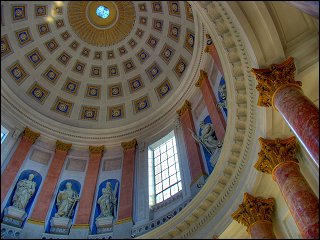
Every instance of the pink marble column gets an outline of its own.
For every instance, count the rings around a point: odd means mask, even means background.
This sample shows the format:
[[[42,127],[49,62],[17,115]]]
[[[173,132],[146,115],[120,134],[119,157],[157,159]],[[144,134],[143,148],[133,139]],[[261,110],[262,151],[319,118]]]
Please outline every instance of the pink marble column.
[[[298,163],[291,161],[278,164],[274,169],[272,173],[272,177],[277,183],[296,223],[302,236],[302,238],[307,239],[319,239],[319,200],[313,192],[309,185],[301,173],[299,169]]]
[[[276,237],[273,231],[273,229],[272,222],[264,220],[259,220],[261,221],[257,221],[250,226],[248,230],[249,233],[252,239],[276,239]]]
[[[103,155],[104,149],[104,145],[97,147],[91,146],[89,147],[90,155],[85,179],[80,198],[78,210],[75,222],[77,226],[80,225],[89,227],[90,220],[96,188],[96,185],[100,167],[100,163]]]
[[[35,222],[44,223],[50,204],[52,200],[55,189],[64,164],[65,159],[72,145],[73,144],[67,144],[57,140],[56,142],[56,146],[54,158],[53,158],[49,168],[48,173],[45,179],[39,196],[35,204],[36,204],[32,213],[30,220]]]
[[[41,134],[33,132],[28,128],[26,127],[23,133],[23,135],[18,146],[15,151],[11,158],[2,175],[1,176],[1,203],[3,202],[16,176],[19,171],[21,166],[25,159],[31,147],[40,135]]]
[[[205,102],[211,119],[214,127],[216,136],[219,141],[223,141],[224,139],[226,128],[226,122],[223,116],[221,109],[217,106],[218,102],[217,103],[216,97],[213,92],[206,72],[202,70],[200,70],[200,74],[199,79],[195,85],[200,88]]]
[[[208,52],[211,56],[214,61],[214,63],[215,65],[222,75],[223,76],[224,74],[222,66],[218,53],[214,44],[212,43],[211,45],[207,45],[205,49],[205,52]],[[209,35],[208,37],[211,39]]]
[[[195,128],[193,119],[191,111],[191,106],[190,102],[186,100],[184,104],[177,112],[179,114],[182,127],[183,134],[184,140],[189,162],[189,167],[191,175],[191,182],[193,183],[202,176],[206,174],[201,155],[200,149],[198,144],[193,138],[189,130],[190,129],[194,132],[195,132]]]
[[[295,67],[294,60],[291,56],[287,60],[280,64],[273,64],[270,68],[264,69],[252,69],[253,72],[258,82],[257,89],[259,93],[258,105],[266,107],[272,106],[277,110],[278,110],[310,155],[318,167],[319,165],[319,110],[302,92],[300,86],[303,84],[299,81],[295,81]]]
[[[319,110],[314,103],[309,100],[303,93],[300,87],[293,85],[288,84],[281,87],[274,93],[273,103],[275,107],[282,115],[287,123],[303,145],[312,157],[319,167]]]
[[[124,142],[121,144],[123,148],[123,155],[124,153],[123,159],[122,174],[121,179],[120,198],[118,212],[118,224],[129,221],[132,221],[133,211],[133,205],[134,181],[135,159],[136,146],[137,142],[136,139],[129,142]]]

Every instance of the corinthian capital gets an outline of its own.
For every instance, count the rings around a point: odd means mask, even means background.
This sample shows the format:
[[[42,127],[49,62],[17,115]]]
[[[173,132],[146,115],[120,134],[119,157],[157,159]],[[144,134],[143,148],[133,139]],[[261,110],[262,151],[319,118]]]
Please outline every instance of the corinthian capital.
[[[262,172],[271,174],[273,169],[279,164],[286,161],[292,161],[299,162],[295,157],[296,149],[296,140],[295,136],[285,139],[279,139],[271,140],[267,139],[259,138],[259,142],[261,147],[261,151],[258,154],[259,157],[258,160],[254,166],[256,169]]]
[[[137,144],[137,140],[135,139],[131,140],[133,141],[126,142],[122,142],[121,145],[124,150],[124,151],[135,148]]]
[[[207,79],[207,72],[203,71],[205,70],[200,70],[200,75],[197,82],[195,84],[196,87],[200,87],[202,84],[202,83],[205,79],[206,77]]]
[[[242,224],[246,226],[248,232],[248,228],[254,223],[258,221],[264,220],[272,222],[271,217],[273,210],[274,203],[274,199],[272,198],[265,199],[258,197],[254,197],[247,193],[245,193],[244,196],[243,203],[239,205],[239,208],[231,215],[233,219]]]
[[[36,140],[40,135],[41,134],[32,131],[27,127],[26,127],[23,133],[23,137],[32,141],[33,144]]]
[[[89,146],[89,150],[90,154],[102,154],[104,151],[104,145],[100,146]]]
[[[294,80],[295,76],[295,72],[296,68],[295,69],[294,59],[291,57],[287,59],[287,60],[280,64],[273,64],[270,68],[264,69],[252,69],[252,72],[255,76],[258,82],[256,89],[259,91],[258,106],[263,106],[267,107],[272,106],[272,100],[273,96],[277,89],[284,86],[288,84],[298,86],[302,86],[302,82]]]
[[[56,150],[59,150],[67,152],[71,149],[72,145],[73,144],[69,144],[59,141],[58,139],[56,142]]]
[[[180,117],[181,116],[183,115],[185,111],[190,110],[191,110],[191,103],[187,100],[186,99],[182,107],[178,110],[177,109],[177,113]]]

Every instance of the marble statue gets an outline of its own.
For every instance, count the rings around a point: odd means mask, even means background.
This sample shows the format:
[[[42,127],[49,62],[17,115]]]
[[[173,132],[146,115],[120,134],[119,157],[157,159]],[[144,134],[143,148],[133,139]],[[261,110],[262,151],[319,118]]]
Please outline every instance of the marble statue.
[[[57,197],[57,204],[58,210],[55,214],[55,217],[61,217],[70,218],[73,216],[74,210],[75,209],[73,209],[77,201],[79,201],[79,197],[78,193],[74,190],[72,188],[72,184],[71,182],[67,182],[66,185],[66,189],[62,191],[60,190]]]
[[[98,201],[97,201],[100,207],[101,213],[98,217],[98,218],[107,217],[114,217],[116,214],[116,210],[117,200],[116,196],[118,185],[118,181],[116,184],[114,192],[113,190],[110,182],[106,182],[106,187],[102,189],[102,196],[99,197]]]
[[[24,179],[20,180],[17,184],[17,187],[13,197],[13,204],[12,206],[17,208],[21,210],[25,210],[25,208],[28,203],[30,199],[33,195],[35,193],[36,183],[37,182],[33,181],[34,175],[30,173],[28,179]]]
[[[214,166],[215,165],[217,160],[216,156],[218,152],[218,151],[222,146],[222,144],[218,141],[214,135],[214,129],[212,125],[212,124],[201,121],[200,124],[200,128],[202,129],[201,134],[201,136],[197,136],[190,128],[189,130],[191,133],[193,138],[198,142],[208,151],[211,156],[210,161],[212,166]]]

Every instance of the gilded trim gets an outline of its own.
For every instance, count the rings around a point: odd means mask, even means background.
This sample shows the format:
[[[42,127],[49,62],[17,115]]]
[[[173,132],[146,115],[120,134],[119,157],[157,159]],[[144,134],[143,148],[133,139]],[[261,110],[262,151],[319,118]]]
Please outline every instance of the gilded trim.
[[[29,223],[40,225],[44,225],[45,223],[46,222],[42,220],[38,220],[29,218],[27,221]]]
[[[26,127],[23,133],[23,137],[27,139],[32,141],[32,143],[36,143],[35,142],[40,135],[39,133],[34,132],[30,129],[27,127]]]
[[[71,227],[74,228],[89,228],[89,224],[75,224]]]
[[[100,145],[102,146],[89,146],[90,155],[91,154],[102,154],[104,151],[104,145]]]
[[[182,107],[178,110],[177,109],[177,113],[180,117],[181,116],[188,110],[192,111],[191,110],[191,103],[187,100],[186,99]]]
[[[58,150],[67,152],[71,149],[72,145],[73,144],[68,144],[58,140],[56,142],[56,146],[55,150]]]
[[[116,224],[122,224],[126,222],[132,221],[132,217],[126,217],[128,218],[121,219],[116,222]]]
[[[131,140],[133,141],[126,142],[122,142],[121,145],[124,151],[128,151],[127,150],[135,148],[137,144],[137,140],[135,139]]]
[[[196,87],[201,87],[202,84],[205,79],[208,78],[207,72],[203,71],[205,70],[200,70],[200,75],[197,82],[195,84]]]

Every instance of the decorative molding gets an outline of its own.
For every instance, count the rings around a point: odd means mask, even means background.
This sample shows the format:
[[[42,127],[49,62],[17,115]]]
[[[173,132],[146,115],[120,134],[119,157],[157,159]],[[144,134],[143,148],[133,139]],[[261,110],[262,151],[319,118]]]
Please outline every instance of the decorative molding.
[[[103,154],[104,150],[104,145],[100,145],[102,146],[89,146],[89,150],[90,154]]]
[[[200,70],[200,75],[197,82],[195,84],[196,87],[201,87],[202,83],[205,79],[206,78],[208,78],[207,72],[203,71],[205,70]]]
[[[137,140],[135,139],[131,140],[133,141],[126,142],[122,142],[121,145],[124,151],[125,151],[135,148],[137,144]]]
[[[23,137],[27,139],[32,141],[33,145],[37,139],[40,135],[41,134],[32,131],[32,130],[27,127],[24,129],[23,136]]]
[[[69,149],[70,150],[72,146],[72,144],[68,144],[58,140],[56,142],[56,146],[55,150],[57,150],[64,151],[68,153]]]
[[[261,151],[258,154],[259,157],[258,160],[254,166],[257,170],[262,172],[271,174],[274,168],[279,164],[287,161],[291,161],[298,162],[298,159],[295,157],[297,149],[296,144],[296,136],[291,137],[286,139],[280,139],[278,138],[274,140],[266,139],[261,137],[258,139],[261,147]]]
[[[247,231],[248,231],[250,226],[256,222],[259,221],[263,220],[272,222],[272,220],[271,216],[273,212],[273,207],[276,201],[272,198],[268,198],[266,199],[258,197],[257,198],[252,196],[246,192],[244,195],[243,203],[239,205],[239,207],[231,216],[232,218],[241,224],[247,227]]]
[[[178,110],[177,109],[177,113],[180,117],[181,116],[188,110],[192,111],[190,110],[192,109],[191,107],[191,103],[187,100],[186,99],[182,107]]]
[[[299,87],[302,86],[302,82],[294,80],[295,76],[295,72],[296,68],[295,69],[294,59],[291,57],[287,59],[287,60],[280,64],[272,64],[270,68],[262,69],[256,69],[252,68],[252,72],[255,76],[259,84],[255,87],[259,92],[258,106],[262,106],[267,107],[272,106],[272,100],[276,90],[283,86],[287,84],[291,84],[295,85]]]

